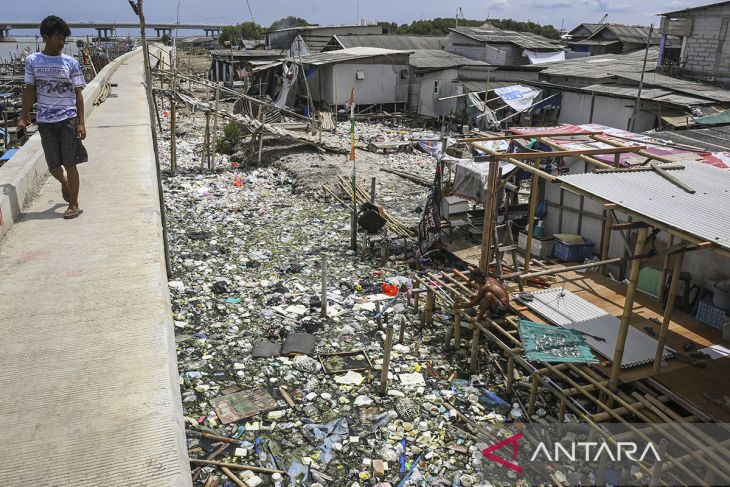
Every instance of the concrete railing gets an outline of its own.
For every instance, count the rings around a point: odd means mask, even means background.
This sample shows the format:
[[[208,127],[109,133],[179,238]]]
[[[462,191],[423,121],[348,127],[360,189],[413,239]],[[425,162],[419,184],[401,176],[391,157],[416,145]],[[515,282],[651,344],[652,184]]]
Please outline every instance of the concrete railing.
[[[19,219],[21,215],[23,207],[29,203],[36,191],[49,175],[41,143],[40,136],[37,132],[0,168],[0,238],[2,238]],[[83,89],[85,118],[88,119],[95,107],[94,103],[99,97],[105,85],[117,68],[132,56],[141,52],[141,47],[117,58],[102,69],[92,81]]]

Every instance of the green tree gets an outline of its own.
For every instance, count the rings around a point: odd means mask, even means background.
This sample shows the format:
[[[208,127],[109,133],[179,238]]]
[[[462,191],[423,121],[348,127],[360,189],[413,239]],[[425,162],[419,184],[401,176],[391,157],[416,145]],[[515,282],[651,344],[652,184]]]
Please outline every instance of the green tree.
[[[286,28],[307,26],[312,25],[305,19],[293,16],[288,16],[273,22],[269,28],[269,30],[277,30]]]
[[[240,122],[233,120],[223,128],[223,137],[217,140],[216,151],[217,153],[230,155],[234,153],[236,144],[242,140],[245,134],[243,126]]]
[[[245,22],[237,25],[225,26],[221,31],[219,38],[219,42],[223,44],[229,41],[234,45],[244,39],[259,39],[263,38],[264,30],[259,24],[252,22]]]
[[[450,28],[454,28],[455,24],[455,19],[451,18],[437,18],[430,20],[422,20],[400,25],[396,31],[399,34],[426,35],[437,35],[442,36],[447,35]],[[542,25],[532,22],[526,22],[509,19],[489,19],[489,22],[496,27],[503,30],[509,30],[521,32],[529,32],[552,39],[559,39],[562,33],[552,25]],[[484,24],[485,20],[467,19],[459,19],[458,26],[478,27]]]

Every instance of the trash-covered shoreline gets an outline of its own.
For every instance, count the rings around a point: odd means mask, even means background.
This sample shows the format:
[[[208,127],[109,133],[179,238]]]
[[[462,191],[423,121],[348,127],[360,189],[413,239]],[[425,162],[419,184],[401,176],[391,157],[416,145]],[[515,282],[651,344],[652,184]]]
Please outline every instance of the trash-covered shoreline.
[[[479,426],[501,424],[522,413],[519,405],[503,400],[504,378],[492,367],[482,367],[483,375],[469,375],[467,346],[447,354],[443,348],[445,325],[453,318],[437,312],[434,326],[422,325],[403,291],[382,318],[375,319],[378,309],[393,300],[392,290],[412,288],[413,246],[393,250],[385,267],[377,250],[363,259],[350,248],[350,213],[317,187],[332,182],[334,170],[347,175],[352,168],[342,155],[322,155],[296,147],[257,168],[217,155],[215,170],[200,170],[200,117],[186,113],[178,119],[178,169],[173,176],[169,172],[169,131],[166,120],[161,139],[163,178],[173,274],[169,282],[175,328],[181,389],[190,458],[250,466],[244,470],[229,469],[245,486],[274,485],[483,485],[482,439],[458,421],[457,411]],[[406,225],[416,224],[428,189],[392,174],[372,170],[380,165],[432,178],[434,166],[429,155],[408,152],[387,154],[364,153],[359,180],[365,184],[373,174],[377,179],[376,199]],[[192,463],[195,485],[234,485],[219,466]],[[379,394],[388,326],[392,328],[392,349],[385,395]],[[321,317],[322,259],[327,256],[327,317]],[[284,355],[288,342],[302,353]]]

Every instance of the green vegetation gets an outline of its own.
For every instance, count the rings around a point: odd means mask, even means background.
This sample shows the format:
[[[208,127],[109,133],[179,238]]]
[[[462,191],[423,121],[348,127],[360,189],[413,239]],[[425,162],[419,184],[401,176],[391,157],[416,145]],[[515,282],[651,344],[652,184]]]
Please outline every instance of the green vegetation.
[[[275,30],[294,27],[308,26],[311,25],[308,21],[302,18],[292,16],[288,16],[272,23],[268,30]]]
[[[396,33],[401,34],[426,35],[448,35],[448,29],[455,27],[455,20],[452,18],[435,18],[437,19],[415,21],[408,24],[402,24],[397,28]],[[552,25],[542,25],[532,22],[517,21],[512,19],[491,19],[487,22],[500,29],[522,32],[529,32],[553,39],[560,39],[561,32]],[[459,26],[478,27],[486,22],[482,20],[466,19],[460,19],[458,22]]]
[[[229,155],[233,154],[237,143],[244,138],[245,133],[243,125],[240,122],[233,120],[226,125],[223,130],[223,137],[219,138],[216,145],[216,152]]]
[[[219,43],[224,44],[229,41],[235,46],[240,40],[249,39],[259,39],[263,38],[264,30],[260,25],[254,22],[245,22],[237,25],[227,26],[222,28],[219,38]]]

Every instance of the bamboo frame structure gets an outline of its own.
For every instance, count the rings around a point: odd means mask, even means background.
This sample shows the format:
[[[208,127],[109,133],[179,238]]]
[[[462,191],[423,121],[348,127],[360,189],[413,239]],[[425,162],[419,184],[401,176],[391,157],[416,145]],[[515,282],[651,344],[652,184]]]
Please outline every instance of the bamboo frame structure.
[[[714,476],[727,476],[730,472],[727,460],[730,456],[728,449],[730,441],[718,442],[703,437],[698,429],[698,440],[687,441],[679,426],[662,429],[656,424],[670,421],[685,423],[698,420],[694,414],[680,414],[676,411],[685,411],[681,404],[651,387],[649,381],[638,381],[638,386],[642,393],[636,391],[631,394],[611,388],[611,380],[590,366],[565,363],[557,365],[542,363],[542,368],[538,368],[523,357],[522,343],[515,335],[517,328],[516,320],[509,318],[501,324],[487,317],[484,323],[479,322],[471,323],[476,335],[485,339],[499,348],[507,362],[506,387],[508,391],[514,391],[514,374],[517,367],[523,368],[531,378],[527,415],[534,411],[540,392],[540,385],[559,400],[561,419],[569,409],[589,426],[594,433],[613,445],[621,439],[610,436],[599,424],[605,421],[619,422],[633,434],[649,441],[648,433],[658,433],[674,448],[684,452],[681,457],[665,462],[657,469],[661,472],[652,472],[655,467],[640,462],[636,463],[647,478],[657,473],[677,481],[679,472],[698,485],[709,485],[708,478],[702,478],[684,464],[685,459],[698,463]],[[446,309],[452,308],[454,301],[468,299],[472,294],[465,284],[465,276],[459,272],[438,274],[432,272],[427,274],[428,279],[441,287],[441,291],[433,294]],[[474,339],[471,346],[471,364],[477,363],[479,348],[478,342]],[[598,413],[589,414],[584,405],[586,401],[599,409]],[[633,417],[648,424],[642,429],[632,424]],[[601,462],[599,477],[603,475],[606,464]],[[618,407],[612,407],[613,402],[618,403]]]

